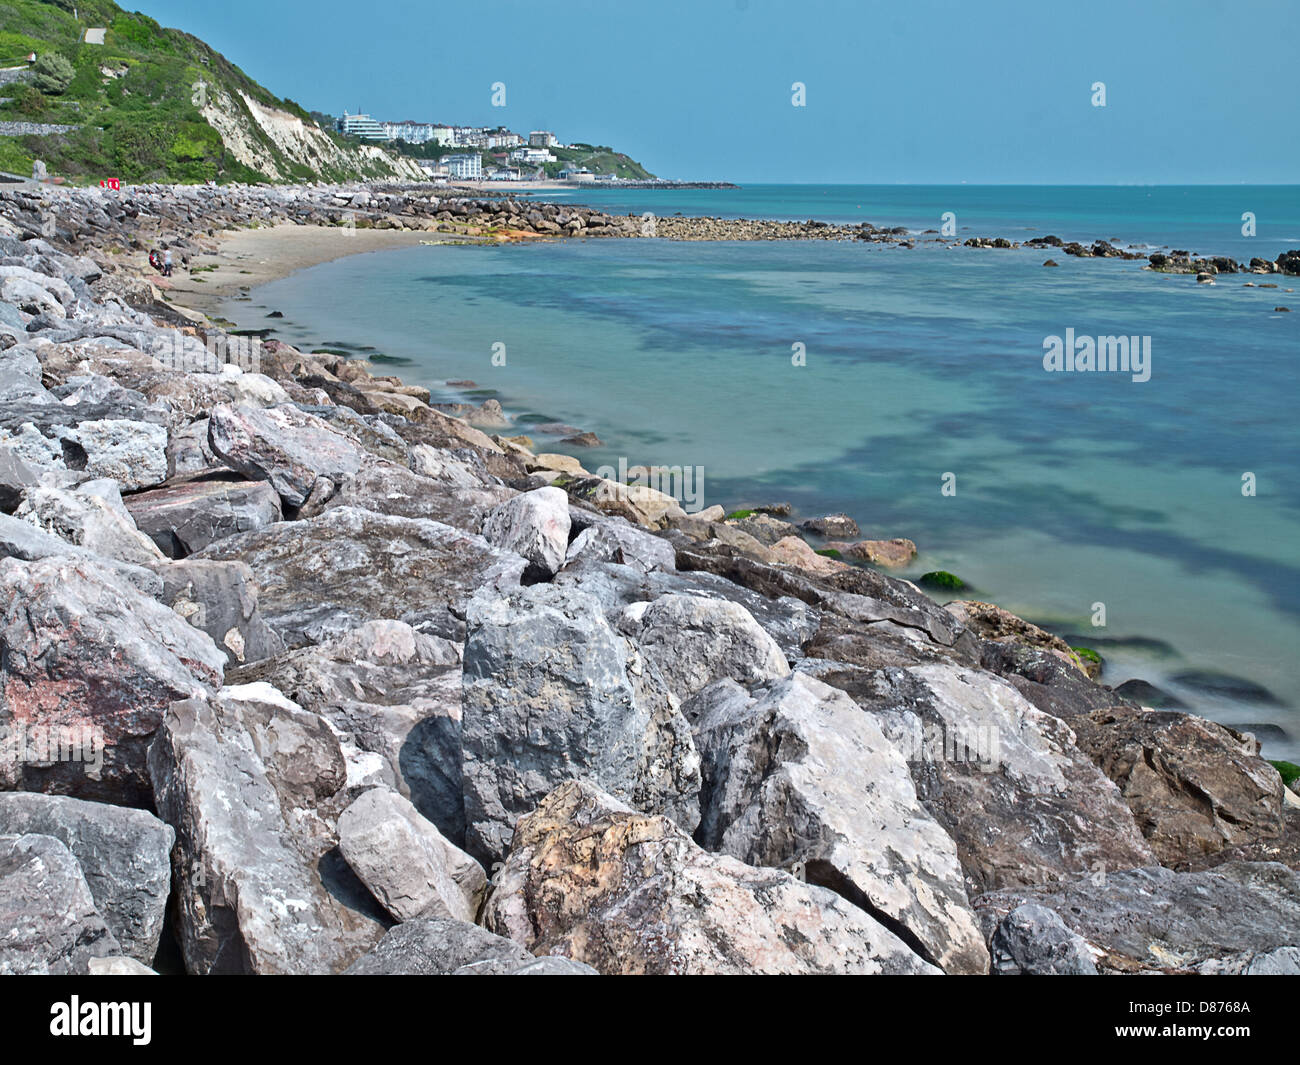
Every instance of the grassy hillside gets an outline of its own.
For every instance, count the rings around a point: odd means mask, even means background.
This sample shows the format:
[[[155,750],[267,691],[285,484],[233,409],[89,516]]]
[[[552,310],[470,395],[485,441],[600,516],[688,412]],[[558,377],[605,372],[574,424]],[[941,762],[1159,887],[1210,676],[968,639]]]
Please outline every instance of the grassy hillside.
[[[555,176],[562,170],[570,168],[576,169],[584,167],[597,174],[613,174],[620,178],[635,180],[650,180],[655,177],[640,164],[625,154],[616,152],[610,147],[576,144],[571,148],[554,147],[550,150],[557,158],[557,162],[543,164],[548,176]]]
[[[298,104],[278,98],[196,37],[164,27],[145,15],[127,13],[110,0],[3,0],[0,4],[0,67],[26,66],[26,55],[35,51],[42,59],[18,81],[0,85],[0,121],[76,126],[70,133],[0,137],[0,169],[30,174],[33,158],[45,161],[51,173],[89,183],[114,176],[125,181],[278,181],[414,175],[409,163],[374,149],[349,146],[331,132],[320,129]],[[81,43],[86,28],[106,27],[104,45]]]

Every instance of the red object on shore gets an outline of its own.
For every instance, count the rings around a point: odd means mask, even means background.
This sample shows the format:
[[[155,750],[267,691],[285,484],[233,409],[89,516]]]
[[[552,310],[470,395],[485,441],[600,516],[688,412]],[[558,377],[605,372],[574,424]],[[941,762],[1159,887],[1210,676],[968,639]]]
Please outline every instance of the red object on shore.
[[[101,188],[105,188],[115,190],[121,190],[120,179],[113,178],[109,179],[101,180],[99,184]]]

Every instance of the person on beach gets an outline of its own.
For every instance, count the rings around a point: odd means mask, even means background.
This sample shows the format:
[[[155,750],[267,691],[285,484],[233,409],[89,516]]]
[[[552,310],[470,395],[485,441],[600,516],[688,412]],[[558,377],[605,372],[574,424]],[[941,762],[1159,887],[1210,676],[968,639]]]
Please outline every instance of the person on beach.
[[[151,267],[161,274],[163,267],[163,260],[161,254],[156,248],[149,252],[148,260]]]
[[[164,251],[163,264],[163,276],[168,277],[172,276],[173,263],[172,256],[172,252],[169,248]]]

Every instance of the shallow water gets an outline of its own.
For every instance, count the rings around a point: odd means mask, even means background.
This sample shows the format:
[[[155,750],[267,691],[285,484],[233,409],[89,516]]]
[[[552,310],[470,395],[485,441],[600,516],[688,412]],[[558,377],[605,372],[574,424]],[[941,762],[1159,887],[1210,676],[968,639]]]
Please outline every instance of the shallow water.
[[[1055,257],[1061,268],[1043,269],[1043,251],[954,249],[924,242],[912,250],[844,242],[696,243],[632,240],[553,243],[495,248],[418,247],[341,259],[259,288],[226,312],[243,326],[261,326],[272,308],[284,312],[275,333],[292,343],[346,344],[383,353],[393,373],[437,389],[448,379],[470,378],[496,393],[509,413],[568,422],[599,434],[607,447],[577,453],[589,469],[619,460],[703,467],[705,504],[789,499],[804,516],[843,510],[857,518],[866,537],[912,537],[921,554],[904,576],[943,568],[961,575],[978,594],[1100,650],[1108,684],[1139,677],[1165,687],[1197,711],[1229,723],[1277,726],[1263,735],[1269,757],[1300,757],[1300,687],[1295,650],[1300,643],[1300,491],[1293,473],[1300,439],[1295,410],[1300,318],[1295,278],[1224,277],[1213,287],[1140,270],[1141,263]],[[1141,384],[1119,373],[1046,373],[1042,364],[1044,336],[1077,333],[1151,336],[1152,377]],[[1272,702],[1214,695],[1169,679],[1192,669],[1245,677],[1271,692]],[[1158,240],[1158,229],[1119,231],[1047,226],[1060,235]],[[1257,496],[1242,496],[1245,472],[1257,477]],[[1245,280],[1278,280],[1279,289],[1244,288]],[[794,344],[806,346],[807,366],[791,365]],[[956,474],[956,495],[941,494],[943,474]],[[1235,253],[1230,240],[1193,251]],[[1106,626],[1091,624],[1096,603],[1105,603]],[[507,366],[490,363],[497,343],[505,345]],[[554,439],[536,438],[540,448],[565,451]]]

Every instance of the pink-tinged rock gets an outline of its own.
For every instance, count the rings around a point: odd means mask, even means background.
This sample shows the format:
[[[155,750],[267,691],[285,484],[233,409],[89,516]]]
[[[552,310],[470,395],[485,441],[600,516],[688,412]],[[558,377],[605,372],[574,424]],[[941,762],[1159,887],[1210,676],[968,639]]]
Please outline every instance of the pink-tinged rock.
[[[901,538],[884,540],[861,540],[854,542],[830,542],[825,545],[825,549],[838,551],[844,558],[889,567],[898,567],[908,564],[916,555],[917,551],[915,543],[909,539]]]
[[[220,687],[225,657],[208,636],[162,604],[142,594],[96,560],[53,557],[27,563],[11,559],[0,560],[0,759],[0,788],[45,792],[128,805],[149,805],[152,795],[145,764],[145,750],[169,703]]]
[[[360,470],[367,453],[358,443],[331,428],[326,422],[291,405],[268,408],[221,404],[214,408],[209,418],[208,441],[212,451],[227,465],[253,478],[269,481],[288,505],[299,506],[305,502],[318,478],[325,477],[336,484]]]

